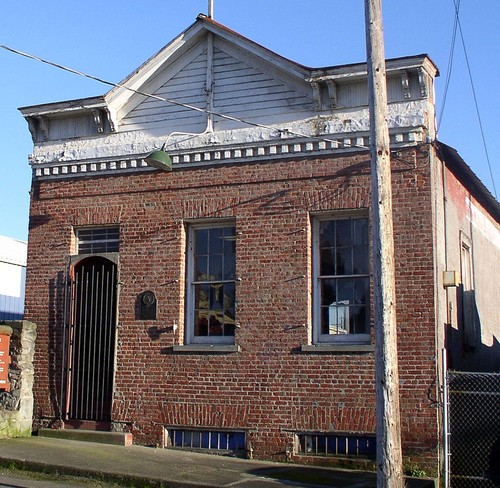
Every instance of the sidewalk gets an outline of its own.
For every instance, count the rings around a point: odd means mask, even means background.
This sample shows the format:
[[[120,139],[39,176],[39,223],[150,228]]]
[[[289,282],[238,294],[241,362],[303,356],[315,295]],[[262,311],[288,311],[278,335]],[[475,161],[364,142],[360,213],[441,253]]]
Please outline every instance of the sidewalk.
[[[29,438],[7,439],[0,440],[0,465],[17,467],[21,469],[87,477],[128,486],[182,488],[204,487],[208,488],[236,486],[243,488],[277,488],[285,486],[342,488],[347,487],[363,488],[376,486],[376,477],[374,473],[359,471],[342,470],[241,459],[169,449],[158,449],[140,446],[114,446],[105,444],[47,438],[34,436]],[[433,481],[418,479],[409,479],[408,487],[413,488],[435,487]]]

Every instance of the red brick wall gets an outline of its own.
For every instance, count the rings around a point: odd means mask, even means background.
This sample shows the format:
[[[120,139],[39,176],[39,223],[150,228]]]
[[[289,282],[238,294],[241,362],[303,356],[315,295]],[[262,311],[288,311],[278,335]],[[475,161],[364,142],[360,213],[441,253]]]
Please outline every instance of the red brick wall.
[[[367,154],[327,159],[294,160],[259,164],[226,165],[130,175],[42,182],[32,191],[31,222],[25,316],[39,326],[36,361],[35,412],[36,418],[57,416],[62,328],[63,278],[72,243],[72,226],[110,224],[120,224],[120,289],[117,362],[113,422],[129,422],[137,442],[157,444],[162,425],[234,428],[248,430],[255,457],[284,459],[285,451],[292,444],[293,430],[324,430],[370,432],[375,431],[374,353],[306,353],[299,350],[311,338],[311,244],[310,213],[343,209],[370,208],[370,168]],[[410,150],[403,154],[403,162],[394,161],[393,183],[397,274],[397,303],[400,352],[402,426],[405,453],[436,467],[437,427],[435,341],[432,236],[429,168],[423,155],[414,167],[415,155]],[[176,353],[170,346],[182,343],[183,331],[185,221],[211,218],[233,218],[237,227],[237,321],[236,342],[242,352],[225,354]],[[158,298],[158,321],[135,321],[135,304],[139,292],[152,289]],[[163,333],[150,334],[155,326]]]

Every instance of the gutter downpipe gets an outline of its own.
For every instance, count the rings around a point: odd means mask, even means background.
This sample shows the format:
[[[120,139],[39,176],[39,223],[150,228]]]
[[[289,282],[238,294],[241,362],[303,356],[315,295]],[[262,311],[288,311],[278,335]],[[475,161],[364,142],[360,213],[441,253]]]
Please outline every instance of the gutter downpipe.
[[[214,109],[214,92],[213,88],[214,84],[214,40],[213,33],[209,32],[207,35],[207,52],[206,81],[205,89],[206,97],[206,126],[204,131],[200,133],[177,132],[173,132],[169,134],[162,148],[167,148],[171,145],[175,145],[213,132],[213,123],[214,117],[213,113]],[[171,143],[169,143],[170,139],[175,136],[190,136],[185,139]]]
[[[209,32],[207,35],[207,60],[206,83],[205,89],[207,96],[207,126],[205,132],[213,132],[213,121],[214,99],[214,53],[214,38],[213,33]]]

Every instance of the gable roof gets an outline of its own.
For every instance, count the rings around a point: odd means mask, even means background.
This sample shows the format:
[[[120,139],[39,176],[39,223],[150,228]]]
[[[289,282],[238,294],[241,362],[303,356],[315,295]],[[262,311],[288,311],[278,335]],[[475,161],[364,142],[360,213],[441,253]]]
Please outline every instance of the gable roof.
[[[500,204],[496,199],[462,158],[456,149],[436,140],[436,146],[441,159],[443,160],[448,168],[457,178],[474,196],[480,204],[484,206],[495,220],[500,223]]]
[[[191,118],[196,120],[186,121],[183,131],[200,131],[207,112],[219,113],[223,112],[232,117],[242,116],[240,108],[228,102],[227,91],[235,87],[228,84],[229,76],[238,76],[241,82],[240,95],[232,93],[234,99],[250,89],[261,104],[278,104],[277,111],[281,114],[287,111],[303,110],[306,105],[313,109],[312,89],[307,81],[309,69],[274,53],[201,14],[194,23],[104,96],[108,110],[116,126],[120,125],[130,115],[125,127],[133,129],[142,128],[146,116],[150,128],[155,114],[162,123],[171,116],[175,119],[175,126],[179,125],[179,119]],[[254,117],[260,109],[253,104]],[[131,113],[141,105],[142,112]],[[279,111],[279,104],[284,104],[287,108]],[[165,131],[170,132],[176,130],[173,126]],[[212,96],[212,106],[206,100]]]
[[[292,153],[296,156],[367,149],[369,129],[367,75],[367,63],[311,68],[289,60],[252,41],[201,14],[195,22],[123,80],[102,96],[20,108],[30,127],[35,145],[31,161],[36,177],[76,177],[84,175],[148,170],[144,156],[166,143],[175,167],[252,161],[266,155],[273,159],[283,158]],[[389,102],[389,122],[394,144],[401,146],[415,144],[434,131],[433,81],[438,69],[425,54],[386,60]]]
[[[311,112],[312,116],[322,96],[318,85],[329,81],[338,82],[366,78],[366,63],[316,68],[307,67],[282,56],[241,35],[200,13],[195,22],[103,96],[20,108],[25,117],[59,117],[71,114],[100,111],[109,119],[112,131],[118,130],[124,119],[143,103],[148,117],[155,108],[163,122],[173,113],[178,125],[177,113],[184,111],[183,118],[188,114],[198,120],[188,125],[187,130],[199,131],[201,122],[207,111],[235,118],[258,118],[259,114],[272,124],[273,114],[283,123],[282,117],[293,119],[293,112]],[[426,55],[421,55],[388,60],[386,66],[388,72],[425,69],[432,78],[438,74],[437,68]],[[235,87],[209,87],[207,83],[216,81],[224,84],[229,75],[235,75],[248,83],[240,85],[238,93],[232,93],[232,97],[247,98],[244,102],[248,105],[248,100],[257,97],[261,106],[253,105],[241,113],[241,108],[228,103],[227,89]],[[141,128],[141,119],[126,124],[127,130]],[[210,90],[214,91],[213,106],[207,108],[206,97]],[[168,85],[176,84],[186,89],[182,94],[180,89]],[[163,133],[167,134],[175,129],[166,127]],[[273,104],[277,106],[274,114],[271,109]]]
[[[300,79],[305,79],[312,68],[308,68],[281,56],[245,37],[204,15],[200,14],[194,23],[147,60],[139,67],[105,95],[107,102],[111,104],[120,97],[127,98],[135,94],[127,89],[137,90],[162,70],[167,62],[172,63],[185,55],[188,51],[205,38],[207,33],[214,34],[248,53],[279,68],[288,75]]]

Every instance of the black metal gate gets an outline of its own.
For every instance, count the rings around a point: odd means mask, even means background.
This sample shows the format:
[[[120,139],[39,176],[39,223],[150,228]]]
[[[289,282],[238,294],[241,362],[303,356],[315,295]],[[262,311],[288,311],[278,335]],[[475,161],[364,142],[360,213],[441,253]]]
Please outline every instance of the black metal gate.
[[[71,284],[70,323],[69,334],[66,417],[69,420],[110,421],[113,385],[117,302],[117,265],[104,257],[89,257],[78,262],[73,269]]]

